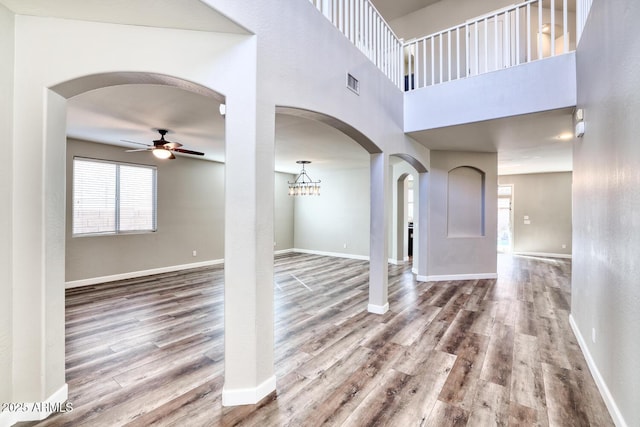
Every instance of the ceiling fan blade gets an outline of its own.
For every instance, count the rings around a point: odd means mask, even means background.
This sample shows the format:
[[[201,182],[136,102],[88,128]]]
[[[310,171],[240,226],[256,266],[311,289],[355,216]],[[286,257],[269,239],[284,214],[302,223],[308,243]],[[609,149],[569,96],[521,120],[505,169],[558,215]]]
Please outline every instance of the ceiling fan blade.
[[[172,152],[170,157],[167,158],[170,159],[175,159],[176,158],[174,154]]]
[[[150,145],[134,141],[121,139],[120,141],[123,142],[135,144],[150,147]]]
[[[164,147],[168,149],[174,149],[178,148],[182,146],[182,144],[175,142],[168,142],[164,144]]]
[[[144,149],[137,149],[125,150],[125,152],[137,152],[146,151],[150,151],[150,149],[146,148]]]
[[[200,156],[204,155],[204,153],[190,150],[178,148],[171,150],[173,151],[187,154],[196,155],[200,155]]]

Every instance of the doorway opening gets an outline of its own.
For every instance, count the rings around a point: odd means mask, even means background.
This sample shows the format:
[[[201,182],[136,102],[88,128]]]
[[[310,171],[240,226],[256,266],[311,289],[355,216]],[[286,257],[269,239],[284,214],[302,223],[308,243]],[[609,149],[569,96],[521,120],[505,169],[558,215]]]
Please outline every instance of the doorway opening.
[[[500,185],[498,188],[498,216],[497,227],[498,231],[497,242],[497,252],[508,253],[512,252],[513,244],[513,223],[512,219],[513,189],[513,185]]]

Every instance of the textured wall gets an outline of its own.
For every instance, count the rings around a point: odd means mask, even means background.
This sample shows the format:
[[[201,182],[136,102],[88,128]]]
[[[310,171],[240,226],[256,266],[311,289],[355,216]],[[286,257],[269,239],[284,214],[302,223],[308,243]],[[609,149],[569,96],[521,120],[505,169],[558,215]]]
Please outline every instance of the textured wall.
[[[640,19],[640,2],[624,0],[595,0],[577,52],[578,108],[584,109],[586,131],[584,137],[576,141],[574,151],[574,209],[572,289],[572,316],[600,375],[627,426],[640,426],[640,365],[638,358],[640,351],[640,261],[640,146],[638,142],[640,126],[637,116],[640,106],[640,40],[637,33],[637,23]],[[595,342],[591,337],[595,330]]]
[[[572,176],[571,172],[557,173],[530,174],[499,176],[497,181],[501,185],[513,184],[513,248],[514,252],[529,252],[571,255],[572,237]],[[531,224],[524,224],[524,216],[528,216]]]

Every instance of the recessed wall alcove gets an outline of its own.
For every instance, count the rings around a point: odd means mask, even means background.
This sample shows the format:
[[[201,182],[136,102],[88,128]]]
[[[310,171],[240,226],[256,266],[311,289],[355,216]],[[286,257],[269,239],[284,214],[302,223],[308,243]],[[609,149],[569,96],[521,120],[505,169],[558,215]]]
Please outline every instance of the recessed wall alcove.
[[[485,237],[485,173],[481,170],[468,166],[461,166],[448,171],[447,184],[447,236],[451,238],[460,237]]]

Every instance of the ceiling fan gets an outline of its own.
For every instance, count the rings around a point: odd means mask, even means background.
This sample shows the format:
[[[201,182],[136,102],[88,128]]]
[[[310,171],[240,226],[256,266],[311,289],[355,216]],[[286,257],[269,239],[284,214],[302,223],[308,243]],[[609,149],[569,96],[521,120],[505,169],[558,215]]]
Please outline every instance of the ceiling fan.
[[[165,140],[164,137],[169,131],[165,129],[157,129],[161,136],[159,139],[153,141],[153,145],[145,144],[128,140],[121,140],[121,141],[145,146],[148,148],[140,149],[125,150],[128,152],[151,151],[155,157],[162,159],[175,159],[173,152],[175,152],[201,156],[205,153],[180,148],[182,144]]]

